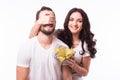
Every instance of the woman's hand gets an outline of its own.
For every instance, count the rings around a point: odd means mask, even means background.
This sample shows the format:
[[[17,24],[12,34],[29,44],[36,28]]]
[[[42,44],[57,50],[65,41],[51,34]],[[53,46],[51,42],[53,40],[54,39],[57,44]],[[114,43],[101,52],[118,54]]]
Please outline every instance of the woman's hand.
[[[73,69],[74,67],[74,66],[78,65],[77,64],[74,58],[74,57],[69,58],[71,59],[66,60],[67,65]]]
[[[43,16],[45,17],[40,17],[35,23],[31,30],[29,37],[30,38],[34,37],[34,36],[38,35],[39,31],[41,26],[43,26],[47,24],[53,24],[57,21],[55,21],[55,17]]]
[[[81,75],[82,76],[87,76],[87,75],[89,71],[89,68],[91,59],[88,55],[88,57],[84,57],[82,61],[82,66],[81,66],[78,64],[76,62],[74,58],[66,60],[66,64],[71,68],[77,73]]]

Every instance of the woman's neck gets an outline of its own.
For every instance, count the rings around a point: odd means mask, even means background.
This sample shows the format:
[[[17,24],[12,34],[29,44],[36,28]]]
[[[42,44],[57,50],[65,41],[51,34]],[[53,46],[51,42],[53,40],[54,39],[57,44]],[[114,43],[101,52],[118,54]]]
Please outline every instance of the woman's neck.
[[[72,47],[74,48],[78,46],[80,42],[79,35],[77,35],[73,34],[72,38],[73,36],[73,46]]]

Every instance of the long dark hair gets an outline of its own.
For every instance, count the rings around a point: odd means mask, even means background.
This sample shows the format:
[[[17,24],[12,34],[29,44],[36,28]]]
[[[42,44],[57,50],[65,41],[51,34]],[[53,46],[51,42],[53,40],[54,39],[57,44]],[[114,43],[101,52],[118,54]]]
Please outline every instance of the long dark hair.
[[[79,12],[82,16],[83,20],[82,29],[80,33],[79,38],[82,42],[83,55],[85,53],[84,44],[85,41],[87,44],[87,48],[90,53],[90,57],[93,58],[94,58],[97,51],[95,47],[96,43],[96,41],[97,40],[93,39],[94,35],[91,31],[90,28],[90,23],[87,15],[82,9],[78,8],[74,8],[70,10],[67,15],[65,19],[64,25],[64,29],[62,30],[58,30],[57,33],[56,32],[58,38],[64,42],[70,47],[68,48],[71,48],[73,44],[73,40],[71,31],[68,29],[68,25],[70,17],[73,12]]]

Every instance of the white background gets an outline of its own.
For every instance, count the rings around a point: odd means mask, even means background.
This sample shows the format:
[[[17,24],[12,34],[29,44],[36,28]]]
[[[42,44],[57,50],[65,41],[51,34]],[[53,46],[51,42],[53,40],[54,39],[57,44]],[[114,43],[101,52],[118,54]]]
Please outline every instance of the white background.
[[[74,7],[79,7],[81,8],[87,13],[91,23],[92,30],[95,34],[95,38],[97,39],[97,46],[96,46],[98,51],[96,55],[96,58],[92,59],[92,60],[89,73],[87,77],[85,77],[85,80],[120,80],[120,53],[120,36],[119,38],[120,31],[119,26],[120,28],[120,1],[118,0],[0,0],[0,80],[16,80],[16,58],[19,47],[23,41],[24,42],[28,37],[32,26],[33,26],[35,19],[35,15],[37,11],[42,7],[40,6],[46,6],[51,7],[54,11],[56,15],[57,19],[57,23],[56,28],[63,28],[63,23],[66,15],[69,10]]]

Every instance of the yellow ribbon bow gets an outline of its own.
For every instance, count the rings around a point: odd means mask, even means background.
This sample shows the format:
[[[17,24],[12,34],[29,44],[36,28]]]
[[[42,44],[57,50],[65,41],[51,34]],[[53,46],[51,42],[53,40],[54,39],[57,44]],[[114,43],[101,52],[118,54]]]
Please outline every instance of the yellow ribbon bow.
[[[55,54],[56,54],[59,61],[62,62],[67,59],[71,58],[74,54],[75,53],[74,49],[70,48],[72,49],[68,48],[66,48],[62,46],[63,47],[57,48],[55,50]]]

